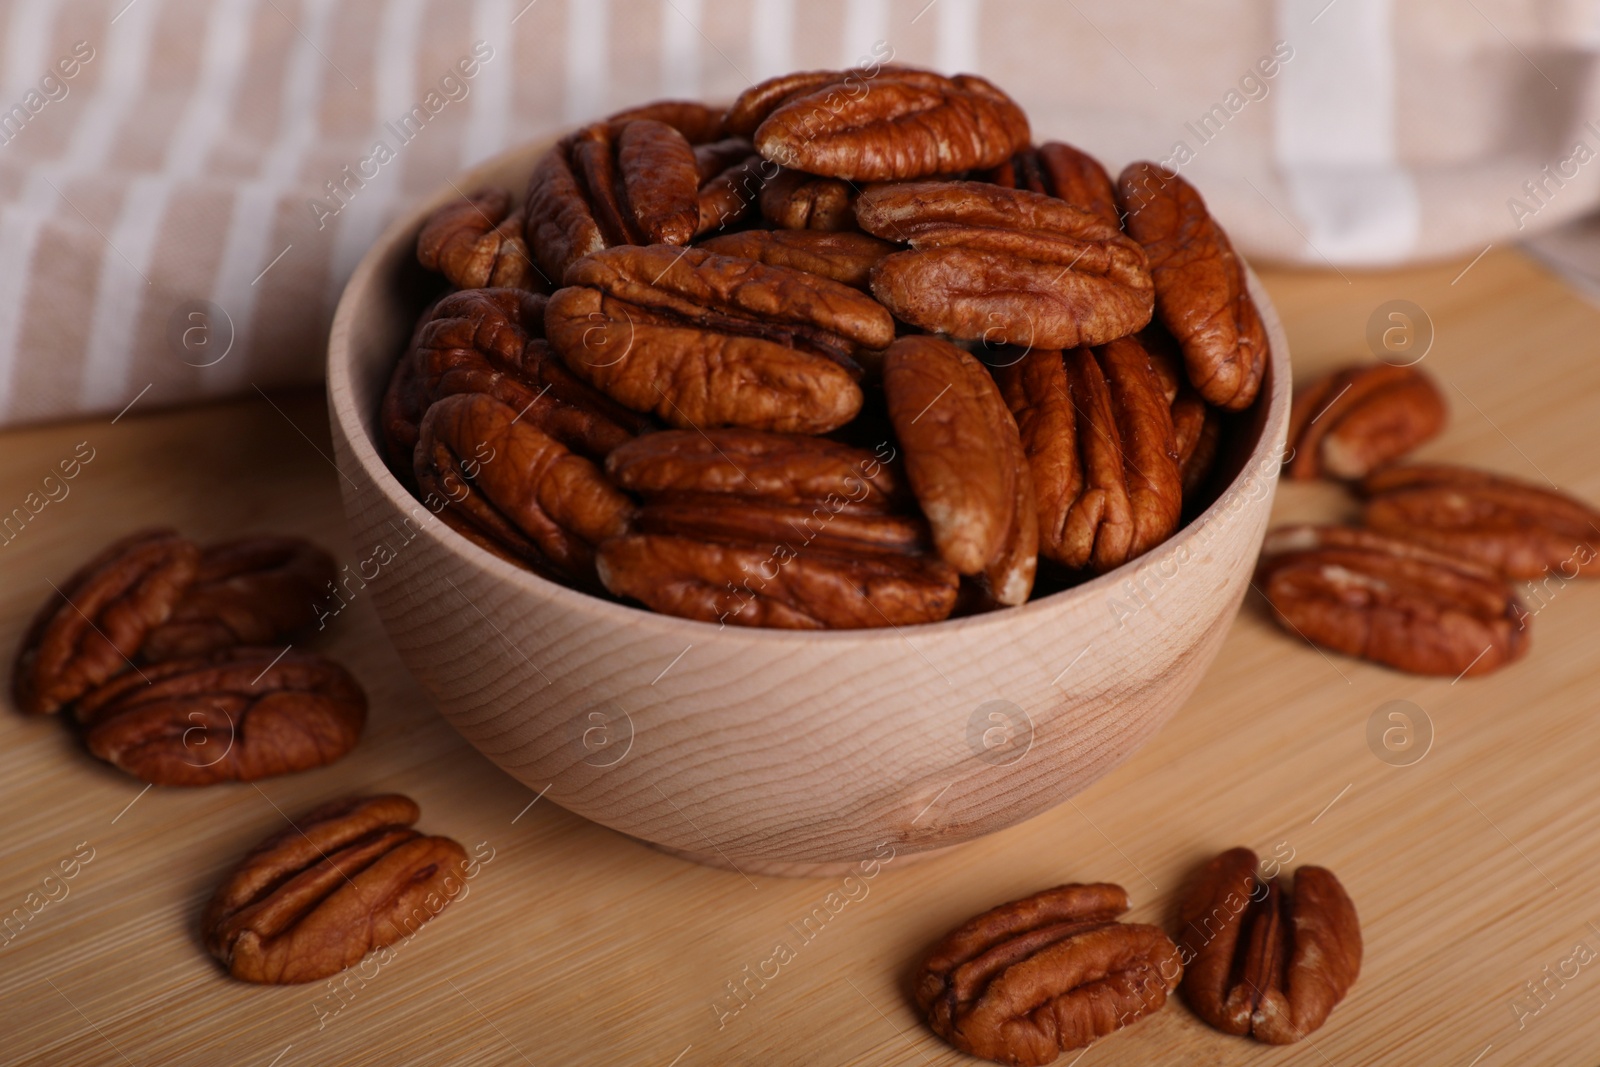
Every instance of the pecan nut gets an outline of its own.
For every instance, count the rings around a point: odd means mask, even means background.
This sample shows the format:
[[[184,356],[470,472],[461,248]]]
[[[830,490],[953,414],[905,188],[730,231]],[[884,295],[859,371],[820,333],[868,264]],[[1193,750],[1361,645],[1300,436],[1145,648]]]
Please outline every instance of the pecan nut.
[[[717,254],[739,257],[819,275],[860,290],[866,290],[870,284],[872,269],[887,255],[895,251],[895,245],[859,232],[825,232],[813,230],[748,230],[738,233],[719,236],[703,241],[698,247]]]
[[[1031,140],[1027,117],[1013,100],[987,80],[973,75],[946,77],[930,71],[883,67],[875,71],[818,72],[784,76],[747,89],[730,109],[723,128],[734,134],[752,129],[756,147],[768,160],[809,173],[853,181],[905,180],[999,165]]]
[[[140,657],[150,662],[204,655],[237,645],[267,645],[306,629],[317,619],[316,603],[333,585],[337,569],[332,556],[311,542],[295,537],[256,536],[206,546],[200,556],[196,577],[172,610],[167,620],[149,631],[140,648]]]
[[[904,450],[907,476],[930,527],[940,555],[961,574],[982,575],[994,600],[1012,606],[1026,601],[1031,592],[1037,565],[1039,528],[1033,481],[1016,424],[991,376],[974,357],[949,342],[929,336],[907,336],[890,345],[883,363],[883,390],[897,440]]]
[[[524,239],[525,216],[520,208],[513,211],[508,193],[491,187],[440,208],[426,222],[418,236],[417,257],[423,267],[443,274],[456,288],[464,289],[495,287],[540,290],[546,281],[535,270]]]
[[[414,801],[396,794],[339,800],[317,808],[256,846],[215,892],[202,917],[202,936],[207,949],[236,979],[263,984],[303,983],[325,978],[359,962],[370,951],[379,950],[414,932],[464,892],[470,866],[465,850],[451,838],[423,835],[411,827],[421,813]]]
[[[545,321],[551,344],[571,371],[631,410],[652,413],[679,429],[736,426],[785,432],[825,433],[846,424],[859,411],[862,400],[854,354],[886,346],[894,336],[890,314],[867,295],[816,275],[691,248],[654,247],[609,249],[578,261],[568,273],[568,286],[551,298]]]
[[[1247,287],[1244,268],[1222,228],[1213,220],[1198,192],[1177,174],[1166,175],[1155,163],[1134,163],[1124,170],[1118,180],[1118,195],[1127,231],[1145,250],[1154,284],[1156,315],[1181,345],[1189,379],[1208,402],[1231,411],[1242,410],[1255,400],[1265,370],[1269,345],[1262,320]]]
[[[365,723],[367,700],[358,683],[338,664],[312,654],[268,648],[234,648],[217,656],[176,659],[126,672],[80,698],[74,710],[91,754],[149,783],[166,786],[203,786],[225,781],[246,781],[323,766],[343,757],[356,743]]]
[[[1024,189],[1055,197],[1105,220],[1113,226],[1120,227],[1121,219],[1110,177],[1098,160],[1073,146],[1060,142],[1048,142],[1037,147],[1028,147],[986,175],[987,180],[1003,187]]]
[[[883,185],[867,189],[857,201],[857,217],[863,229],[878,237],[910,244],[910,249],[885,258],[873,272],[872,291],[898,318],[917,326],[965,340],[999,341],[1028,347],[1063,348],[1101,344],[1140,330],[1150,321],[1155,298],[1143,251],[1111,223],[1051,196],[979,182],[951,181]]]
[[[1414,368],[1379,364],[1347,368],[1323,377],[1295,397],[1288,438],[1295,450],[1287,472],[1294,479],[1310,479],[1325,474],[1342,479],[1358,479],[1404,455],[1443,431],[1447,415],[1443,397],[1428,375]]]
[[[762,217],[770,224],[783,230],[847,231],[857,228],[854,210],[857,189],[848,182],[835,178],[822,177],[787,168],[783,168],[760,188],[759,203]]]
[[[1364,497],[1363,522],[1375,529],[1489,567],[1509,578],[1532,580],[1555,574],[1564,579],[1599,574],[1600,511],[1568,495],[1488,472],[1441,464],[1391,466],[1371,473],[1359,486]]]
[[[1291,526],[1272,531],[1266,539],[1256,580],[1282,626],[1316,644],[1415,674],[1454,676],[1487,674],[1521,657],[1529,647],[1523,606],[1505,582],[1490,568],[1369,530],[1344,527]]]
[[[1178,949],[1162,930],[1154,926],[1116,921],[1130,906],[1123,888],[1109,884],[1075,884],[1055,887],[980,914],[946,935],[933,949],[918,973],[914,999],[935,1033],[961,1051],[1009,1065],[1042,1065],[1054,1061],[1060,1052],[1083,1047],[1160,1009],[1184,973]]]
[[[1289,888],[1277,877],[1265,880],[1257,876],[1257,854],[1246,848],[1232,848],[1203,866],[1180,904],[1178,944],[1185,963],[1182,986],[1185,999],[1203,1020],[1218,1030],[1272,1044],[1291,1044],[1320,1028],[1357,979],[1362,957],[1362,940],[1356,910],[1334,873],[1317,866],[1299,867]]]
[[[651,102],[622,110],[607,117],[604,122],[614,129],[634,120],[650,120],[666,124],[681,133],[690,145],[698,146],[712,142],[723,136],[721,130],[723,111],[698,101],[664,99]]]
[[[756,153],[746,138],[727,138],[722,140],[696,146],[694,150],[699,179],[697,236],[731,226],[744,218],[756,202],[765,181],[765,170],[771,166]]]
[[[165,622],[196,575],[201,555],[198,546],[168,529],[142,531],[115,542],[77,571],[38,611],[22,641],[13,670],[13,693],[19,708],[29,714],[50,714],[129,667],[148,633]]]

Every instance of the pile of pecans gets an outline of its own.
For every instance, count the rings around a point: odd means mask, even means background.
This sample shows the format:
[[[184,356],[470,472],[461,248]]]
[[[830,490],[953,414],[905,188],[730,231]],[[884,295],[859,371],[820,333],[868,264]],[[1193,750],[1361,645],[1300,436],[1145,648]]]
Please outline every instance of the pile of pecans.
[[[1320,379],[1298,394],[1291,415],[1289,477],[1304,480],[1326,477],[1347,481],[1363,501],[1360,526],[1290,526],[1268,533],[1257,580],[1284,628],[1317,644],[1412,673],[1460,677],[1488,674],[1527,653],[1531,614],[1510,582],[1525,581],[1530,595],[1599,572],[1600,511],[1558,491],[1463,466],[1396,462],[1444,429],[1448,413],[1438,387],[1420,369],[1379,364],[1345,368]]]
[[[802,629],[900,626],[1016,604],[1119,566],[1170,537],[1202,497],[1227,416],[1256,402],[1269,350],[1242,263],[1192,187],[1150,163],[1131,164],[1115,183],[1096,160],[1065,143],[1034,144],[1026,115],[986,79],[881,66],[790,74],[751,87],[726,109],[669,100],[624,111],[566,136],[536,163],[523,201],[491,188],[437,210],[418,234],[417,260],[450,286],[422,315],[384,396],[379,422],[390,467],[445,523],[490,552],[565,585],[693,620]]]

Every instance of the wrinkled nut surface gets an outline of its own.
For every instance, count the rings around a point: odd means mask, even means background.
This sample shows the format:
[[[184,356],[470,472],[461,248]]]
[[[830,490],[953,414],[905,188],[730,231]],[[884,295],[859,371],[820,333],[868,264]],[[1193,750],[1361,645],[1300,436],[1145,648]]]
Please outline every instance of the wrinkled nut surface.
[[[237,645],[269,645],[310,627],[317,619],[316,604],[328,594],[338,570],[332,557],[313,543],[296,537],[254,536],[209,545],[201,552],[194,580],[175,605],[167,620],[149,631],[140,648],[141,659],[151,662],[204,655]]]
[[[1031,136],[1026,116],[1013,100],[987,80],[973,75],[947,77],[929,71],[884,67],[873,73],[859,71],[821,72],[784,76],[748,89],[731,108],[724,127],[737,133],[760,115],[753,137],[757,150],[767,159],[808,173],[855,181],[905,180],[999,165],[1028,143]]]
[[[1256,580],[1286,630],[1319,645],[1419,675],[1474,676],[1489,673],[1521,657],[1528,650],[1527,613],[1506,582],[1489,568],[1370,530],[1345,527],[1287,526],[1268,533]]]
[[[1111,179],[1101,164],[1092,156],[1070,145],[1060,142],[1048,142],[1039,146],[1025,148],[985,177],[1001,187],[1024,189],[1055,197],[1092,214],[1119,228],[1121,220]]]
[[[411,934],[463,892],[468,864],[466,850],[449,838],[423,835],[410,827],[421,814],[413,800],[396,794],[333,801],[295,820],[292,826],[258,844],[219,887],[205,910],[201,929],[206,948],[235,978],[256,983],[289,984],[321,980],[359,962],[367,954]]]
[[[1355,907],[1336,877],[1323,867],[1298,867],[1291,886],[1257,877],[1257,854],[1246,848],[1234,848],[1214,858],[1199,873],[1180,904],[1178,944],[1184,959],[1183,994],[1194,1011],[1213,1028],[1272,1044],[1292,1044],[1320,1028],[1357,979],[1362,959],[1362,940]]]
[[[745,218],[761,193],[771,166],[756,153],[746,138],[728,138],[697,146],[694,150],[699,179],[697,236],[729,227]]]
[[[1359,486],[1366,499],[1362,520],[1374,529],[1486,566],[1509,578],[1523,579],[1591,577],[1600,572],[1600,511],[1568,495],[1484,471],[1442,464],[1418,464],[1388,467],[1371,473]]]
[[[541,290],[545,281],[534,268],[524,237],[525,218],[521,210],[513,211],[509,195],[504,190],[489,188],[441,207],[426,221],[418,237],[417,256],[422,267],[442,273],[457,289],[500,287]]]
[[[1054,1061],[1060,1052],[1080,1048],[1160,1009],[1184,973],[1178,949],[1159,927],[1115,921],[1130,905],[1122,887],[1108,884],[1076,884],[1056,887],[980,914],[946,935],[932,950],[916,978],[915,1000],[934,1032],[961,1051],[1009,1065],[1042,1065]]]
[[[859,232],[827,232],[807,230],[749,230],[739,233],[720,236],[704,241],[699,247],[718,254],[756,260],[769,265],[789,268],[819,275],[860,290],[869,288],[872,270],[884,257],[897,250],[893,244]]]
[[[1155,294],[1143,251],[1112,223],[1051,196],[985,183],[958,181],[881,185],[866,189],[856,203],[858,222],[869,234],[912,246],[881,261],[873,272],[872,293],[901,320],[961,339],[1050,349],[1102,344],[1142,329],[1151,319]]]
[[[612,248],[579,261],[567,274],[568,287],[552,297],[545,319],[549,340],[571,371],[631,410],[652,413],[679,429],[736,426],[782,432],[825,433],[846,424],[863,403],[854,353],[884,347],[892,340],[894,327],[890,314],[865,294],[817,275],[693,248]]]
[[[323,766],[342,757],[357,743],[366,718],[367,698],[357,682],[338,664],[313,654],[270,648],[234,648],[216,656],[176,659],[124,673],[80,698],[75,711],[91,754],[149,783],[166,786],[202,786],[224,781],[246,781]]]
[[[1156,315],[1181,345],[1189,379],[1208,402],[1233,412],[1249,406],[1257,395],[1267,362],[1269,344],[1263,323],[1248,290],[1244,268],[1222,228],[1212,219],[1199,193],[1180,176],[1164,174],[1155,163],[1134,163],[1124,170],[1118,180],[1118,195],[1128,233],[1144,248],[1155,288]]]
[[[781,230],[843,231],[857,229],[854,208],[857,188],[841,179],[821,177],[786,168],[782,169],[762,186],[759,196],[760,213],[765,220]]]
[[[19,709],[30,714],[51,714],[113,676],[129,668],[147,634],[166,621],[197,573],[201,552],[196,544],[168,529],[145,530],[113,543],[59,586],[36,615],[22,641],[13,670],[13,692]]]
[[[995,600],[1008,606],[1025,602],[1032,588],[1037,563],[1038,525],[1033,483],[1016,424],[988,371],[973,356],[944,340],[927,336],[908,336],[890,345],[883,363],[883,385],[889,416],[904,454],[907,477],[930,527],[940,556],[962,574],[983,575]]]
[[[1324,475],[1342,479],[1358,479],[1404,455],[1441,432],[1448,417],[1443,397],[1429,376],[1416,368],[1377,364],[1346,368],[1323,377],[1295,396],[1288,438],[1295,452],[1287,470],[1294,479],[1309,479]]]

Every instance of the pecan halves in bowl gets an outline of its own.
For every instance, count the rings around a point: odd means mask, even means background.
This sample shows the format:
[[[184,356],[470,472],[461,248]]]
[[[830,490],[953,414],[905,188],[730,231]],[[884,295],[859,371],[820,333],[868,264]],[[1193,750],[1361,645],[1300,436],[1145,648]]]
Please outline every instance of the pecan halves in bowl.
[[[1361,518],[1371,528],[1492,568],[1506,577],[1520,579],[1592,577],[1600,572],[1600,511],[1566,494],[1485,471],[1443,464],[1417,464],[1388,467],[1371,473],[1359,486],[1366,501]]]
[[[367,700],[358,683],[338,664],[313,654],[269,648],[235,648],[215,657],[175,659],[123,674],[82,697],[74,709],[91,754],[145,781],[162,786],[203,786],[225,781],[246,781],[323,766],[342,757],[356,744],[366,720]]]
[[[1156,315],[1181,345],[1189,379],[1208,402],[1231,411],[1243,410],[1256,398],[1265,369],[1270,345],[1258,309],[1249,293],[1244,268],[1222,228],[1212,218],[1198,192],[1177,174],[1166,175],[1155,163],[1133,163],[1119,176],[1118,193],[1128,234],[1144,248],[1154,284]]]
[[[1257,877],[1257,855],[1245,847],[1222,852],[1200,870],[1180,904],[1178,945],[1186,962],[1182,985],[1185,1000],[1206,1023],[1219,1030],[1273,1044],[1291,1044],[1320,1028],[1357,979],[1362,959],[1362,940],[1355,907],[1336,877],[1323,867],[1300,866],[1290,886]]]
[[[873,73],[862,71],[817,72],[783,76],[747,89],[731,108],[723,124],[730,133],[744,132],[754,120],[753,138],[758,151],[768,159],[805,172],[854,181],[902,180],[997,166],[1030,141],[1027,117],[1013,100],[987,80],[973,75],[944,76],[930,71],[884,67]]]
[[[893,343],[884,357],[883,382],[889,416],[904,454],[907,477],[930,527],[940,555],[960,573],[982,576],[996,602],[1007,605],[1023,604],[1031,592],[1037,563],[1038,525],[1033,482],[1016,424],[991,376],[974,357],[947,341],[929,336],[908,336]]]
[[[59,586],[34,618],[21,643],[13,670],[13,692],[19,709],[30,714],[50,714],[127,668],[148,634],[167,620],[196,575],[201,554],[198,545],[168,529],[140,531],[112,544]]]
[[[578,261],[567,274],[567,287],[552,297],[545,319],[549,340],[571,371],[631,410],[652,413],[679,429],[736,426],[785,432],[823,433],[839,428],[856,415],[863,401],[854,354],[884,347],[893,339],[894,323],[888,312],[868,295],[813,274],[692,248],[650,247],[609,249]]]
[[[1441,432],[1448,416],[1442,395],[1429,376],[1416,368],[1380,364],[1351,367],[1329,374],[1296,395],[1291,414],[1288,439],[1295,452],[1286,472],[1294,479],[1311,479],[1325,474],[1340,479],[1358,479],[1404,455]]]
[[[882,185],[867,189],[856,202],[857,220],[869,234],[912,246],[881,261],[873,272],[872,291],[898,318],[917,326],[961,339],[1045,348],[1101,344],[1137,331],[1151,321],[1154,293],[1143,250],[1110,222],[1051,196],[980,182],[953,181]]]
[[[1528,650],[1527,613],[1506,582],[1489,568],[1370,530],[1346,527],[1289,526],[1269,532],[1255,579],[1284,628],[1318,645],[1420,675],[1475,676],[1489,673],[1521,657]]]
[[[1114,226],[1120,227],[1121,219],[1110,177],[1098,160],[1073,146],[1060,142],[1048,142],[1039,146],[1025,148],[1012,158],[986,175],[987,180],[1004,187],[1025,189],[1055,197],[1101,218]]]
[[[151,629],[140,648],[141,658],[149,662],[204,655],[237,645],[267,645],[307,629],[317,619],[316,604],[332,587],[337,571],[333,557],[313,543],[296,537],[252,536],[209,545],[201,553],[195,579],[175,605],[167,621]]]
[[[442,206],[427,220],[418,236],[417,259],[423,267],[443,274],[458,289],[505,287],[542,291],[547,288],[549,279],[542,277],[533,264],[524,238],[525,216],[520,209],[513,211],[509,195],[504,190],[489,188]]]
[[[931,951],[915,979],[914,998],[934,1032],[961,1051],[1005,1064],[1041,1065],[1053,1062],[1060,1052],[1083,1047],[1161,1008],[1184,974],[1179,952],[1167,935],[1155,926],[1116,921],[1129,907],[1126,891],[1111,884],[1075,884],[1056,887],[980,914],[946,935]]]
[[[204,912],[201,925],[205,947],[236,979],[265,984],[303,983],[326,978],[359,962],[367,954],[410,935],[463,893],[468,865],[466,850],[449,838],[424,835],[410,827],[421,815],[417,804],[402,795],[381,795],[336,801],[317,808],[255,847],[216,891]]]
[[[812,230],[748,230],[735,234],[721,235],[702,242],[699,247],[718,254],[752,259],[769,265],[786,267],[822,276],[860,290],[869,288],[872,269],[886,256],[896,251],[896,245],[859,232],[828,232]]]

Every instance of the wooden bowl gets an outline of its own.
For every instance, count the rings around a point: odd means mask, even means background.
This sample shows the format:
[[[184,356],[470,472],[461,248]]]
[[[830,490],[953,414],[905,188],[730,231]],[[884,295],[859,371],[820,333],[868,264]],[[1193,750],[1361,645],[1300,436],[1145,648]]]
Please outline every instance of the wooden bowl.
[[[893,849],[900,857],[956,844],[1013,825],[1070,798],[1133,754],[1189,696],[1217,652],[1242,599],[1265,531],[1286,433],[1290,387],[1288,344],[1266,291],[1249,277],[1273,346],[1260,403],[1231,426],[1213,504],[1163,545],[1113,572],[1018,608],[904,629],[810,632],[718,627],[601,600],[546,581],[482,551],[439,522],[384,466],[376,429],[379,400],[431,284],[414,262],[414,241],[425,215],[460,192],[495,183],[519,195],[542,144],[505,154],[459,180],[389,228],[359,264],[338,305],[330,342],[327,383],[336,460],[361,577],[400,656],[446,718],[485,755],[534,791],[578,814],[686,858],[750,872],[820,874]]]

